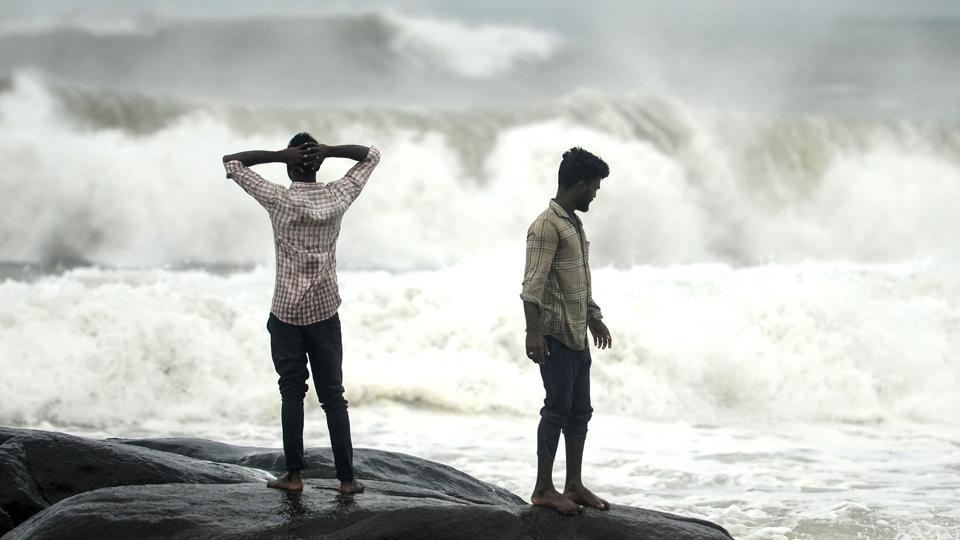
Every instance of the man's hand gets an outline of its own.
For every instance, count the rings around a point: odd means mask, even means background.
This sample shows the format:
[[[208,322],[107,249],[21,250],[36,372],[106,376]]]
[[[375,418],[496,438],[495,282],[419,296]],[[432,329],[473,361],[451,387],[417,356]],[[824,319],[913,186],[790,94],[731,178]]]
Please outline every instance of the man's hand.
[[[543,335],[537,332],[527,332],[526,337],[526,352],[529,359],[535,363],[540,364],[544,363],[549,357],[550,355],[546,340]]]
[[[282,162],[292,167],[299,172],[316,171],[326,156],[324,152],[325,146],[311,142],[295,147],[287,148],[279,152]]]
[[[594,345],[600,349],[604,349],[612,347],[612,338],[609,331],[601,319],[593,319],[587,323],[593,337]]]

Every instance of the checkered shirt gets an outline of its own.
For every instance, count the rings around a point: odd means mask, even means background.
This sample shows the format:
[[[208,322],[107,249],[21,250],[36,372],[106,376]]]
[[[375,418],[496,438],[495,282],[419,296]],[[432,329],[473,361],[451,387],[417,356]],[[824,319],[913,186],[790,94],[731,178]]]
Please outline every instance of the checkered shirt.
[[[555,201],[551,200],[548,208],[535,219],[528,229],[526,244],[526,263],[521,298],[538,306],[540,313],[539,329],[542,334],[553,336],[571,349],[582,350],[587,346],[587,321],[602,318],[600,307],[592,300],[591,276],[589,265],[589,243],[586,239],[581,220],[575,215],[570,215]]]
[[[343,215],[360,193],[380,159],[380,152],[372,146],[365,159],[353,166],[342,179],[327,183],[293,182],[289,188],[269,182],[237,160],[224,163],[228,178],[232,179],[266,209],[270,217],[274,233],[276,257],[276,278],[271,311],[279,320],[296,325],[306,325],[330,318],[336,313],[341,303],[336,274],[336,244]]]

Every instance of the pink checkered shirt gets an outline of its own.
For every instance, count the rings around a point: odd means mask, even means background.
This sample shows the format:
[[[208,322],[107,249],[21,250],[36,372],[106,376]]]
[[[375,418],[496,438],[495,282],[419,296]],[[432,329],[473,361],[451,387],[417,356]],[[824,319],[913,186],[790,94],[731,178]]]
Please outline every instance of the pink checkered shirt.
[[[228,175],[267,210],[273,226],[276,255],[276,279],[271,311],[279,320],[296,325],[306,325],[330,318],[336,313],[341,303],[336,276],[336,244],[343,215],[360,193],[380,159],[380,152],[372,146],[365,159],[353,166],[343,178],[326,184],[295,182],[288,188],[269,182],[239,161],[234,160],[223,164]]]

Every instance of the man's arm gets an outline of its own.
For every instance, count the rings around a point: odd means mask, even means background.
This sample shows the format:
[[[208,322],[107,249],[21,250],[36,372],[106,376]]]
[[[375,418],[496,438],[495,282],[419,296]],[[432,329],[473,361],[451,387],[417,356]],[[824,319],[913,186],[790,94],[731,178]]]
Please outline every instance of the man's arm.
[[[282,162],[281,155],[281,151],[252,150],[232,154],[224,155],[222,159],[224,163],[232,161],[239,161],[245,166],[249,167],[266,163],[271,163]]]
[[[342,158],[351,159],[355,161],[362,161],[367,158],[371,147],[359,145],[321,145],[321,151],[323,157]]]
[[[527,357],[536,363],[541,364],[550,356],[549,350],[544,336],[540,332],[539,328],[540,314],[540,309],[537,304],[524,300],[523,304],[526,324],[526,333],[525,344]]]
[[[296,166],[301,168],[310,166],[310,159],[315,159],[318,154],[317,145],[305,145],[295,148],[289,148],[279,151],[272,151],[256,150],[224,155],[222,159],[227,177],[233,180],[259,203],[270,212],[274,205],[282,190],[277,184],[271,183],[249,168],[254,165],[279,162]]]
[[[357,145],[342,145],[338,146],[326,146],[321,153],[326,157],[340,157],[359,161],[350,168],[343,178],[334,181],[327,184],[331,191],[336,194],[338,202],[337,212],[341,213],[345,212],[361,192],[380,160],[380,152],[377,148]]]
[[[248,167],[266,163],[285,163],[302,172],[315,166],[322,159],[319,145],[311,142],[294,148],[288,148],[278,151],[253,150],[224,155],[222,159],[227,178],[232,179],[261,204],[269,213],[281,191],[279,186],[266,180]]]
[[[524,309],[526,324],[526,334],[525,345],[528,358],[539,364],[544,362],[550,356],[546,341],[540,330],[540,314],[546,281],[559,245],[559,235],[555,227],[545,220],[541,219],[534,223],[527,235],[526,262],[521,298],[524,303]]]
[[[268,163],[284,163],[300,169],[307,168],[323,157],[321,145],[313,143],[306,143],[298,147],[288,148],[278,151],[256,150],[240,152],[223,156],[223,162],[238,161],[247,167]]]

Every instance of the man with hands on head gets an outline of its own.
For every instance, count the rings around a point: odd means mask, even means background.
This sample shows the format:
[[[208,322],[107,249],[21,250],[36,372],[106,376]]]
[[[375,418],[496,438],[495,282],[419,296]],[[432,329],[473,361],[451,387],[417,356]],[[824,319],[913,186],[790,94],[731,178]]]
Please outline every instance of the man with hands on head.
[[[254,150],[222,156],[227,175],[266,209],[273,227],[276,256],[276,280],[267,328],[271,339],[271,354],[279,379],[284,452],[287,472],[267,486],[292,491],[303,491],[301,472],[306,466],[303,457],[304,398],[308,389],[306,382],[310,372],[326,417],[340,492],[347,494],[363,492],[364,487],[354,476],[352,443],[349,418],[342,382],[342,340],[338,309],[341,302],[336,277],[336,244],[343,215],[360,193],[381,158],[377,148],[355,145],[330,146],[318,143],[310,134],[303,132],[295,135],[285,149],[277,151]],[[347,158],[358,162],[341,179],[324,184],[316,181],[317,170],[326,158]],[[264,163],[285,163],[292,184],[287,188],[268,181],[249,168]]]
[[[605,511],[610,505],[583,486],[581,475],[582,460],[588,422],[593,412],[590,400],[590,376],[591,356],[586,334],[588,327],[595,346],[604,350],[612,345],[612,338],[602,319],[601,309],[593,300],[589,262],[589,243],[586,239],[582,223],[574,211],[587,212],[600,187],[601,180],[609,175],[609,167],[602,159],[577,146],[564,153],[558,172],[558,188],[556,196],[530,226],[527,233],[525,270],[522,295],[526,324],[526,356],[538,365],[546,394],[537,436],[538,471],[536,485],[530,501],[535,505],[549,507],[565,514],[574,514],[582,511],[584,504]],[[565,488],[562,494],[555,488],[552,478],[553,466],[561,432],[564,436],[567,464]]]

